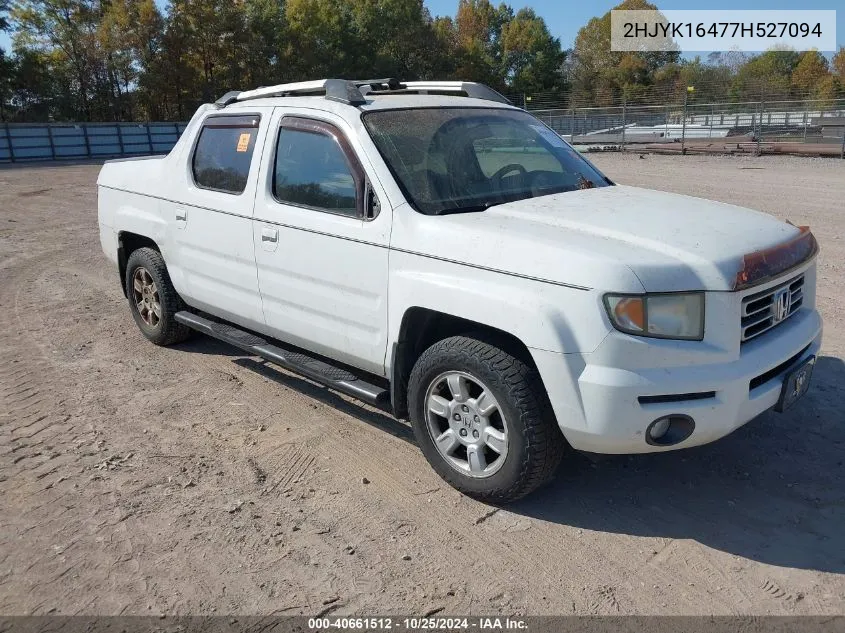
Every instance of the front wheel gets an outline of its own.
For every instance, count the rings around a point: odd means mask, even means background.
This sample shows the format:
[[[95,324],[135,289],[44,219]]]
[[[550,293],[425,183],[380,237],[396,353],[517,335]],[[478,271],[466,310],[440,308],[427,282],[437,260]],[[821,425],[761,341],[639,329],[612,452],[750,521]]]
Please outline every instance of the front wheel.
[[[409,382],[410,417],[417,440],[426,458],[440,476],[459,491],[484,501],[501,503],[515,500],[533,491],[553,476],[562,457],[565,442],[550,410],[545,392],[536,370],[518,358],[484,341],[459,335],[439,341],[423,353],[413,369]]]

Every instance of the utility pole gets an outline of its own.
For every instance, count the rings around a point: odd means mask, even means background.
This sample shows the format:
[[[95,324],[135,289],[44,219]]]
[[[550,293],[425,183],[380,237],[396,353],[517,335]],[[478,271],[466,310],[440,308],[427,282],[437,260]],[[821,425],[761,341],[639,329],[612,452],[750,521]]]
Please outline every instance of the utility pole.
[[[622,126],[621,145],[621,149],[623,152],[625,148],[626,136],[626,126],[627,122],[626,117],[626,94],[623,88],[622,103]]]
[[[803,143],[807,143],[807,137],[808,115],[808,109],[809,105],[805,100],[804,108],[803,121]]]
[[[686,90],[684,94],[683,114],[682,127],[682,143],[681,152],[683,156],[686,152],[685,145],[685,135],[687,114],[688,98],[694,91],[696,89],[692,86],[687,86]]]
[[[712,141],[712,135],[715,116],[715,104],[711,104],[711,114],[709,122],[710,124],[708,139]]]

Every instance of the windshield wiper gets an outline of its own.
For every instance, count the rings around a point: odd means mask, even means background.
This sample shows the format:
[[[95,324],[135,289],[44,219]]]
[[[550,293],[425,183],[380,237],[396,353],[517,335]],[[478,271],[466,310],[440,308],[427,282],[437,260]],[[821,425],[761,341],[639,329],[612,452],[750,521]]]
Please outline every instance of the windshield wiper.
[[[448,208],[442,209],[435,212],[434,215],[438,216],[461,213],[482,212],[490,208],[505,203],[501,202],[486,202],[479,204]]]

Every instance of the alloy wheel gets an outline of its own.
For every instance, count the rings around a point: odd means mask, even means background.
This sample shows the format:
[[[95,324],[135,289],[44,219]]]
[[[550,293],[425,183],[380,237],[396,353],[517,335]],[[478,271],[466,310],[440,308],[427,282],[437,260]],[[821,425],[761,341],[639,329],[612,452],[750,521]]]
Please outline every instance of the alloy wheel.
[[[450,371],[440,375],[430,383],[425,398],[427,428],[438,451],[450,466],[465,475],[477,478],[485,478],[493,475],[501,468],[507,455],[508,443],[507,423],[501,407],[492,393],[483,382],[466,372]]]
[[[158,288],[150,273],[143,267],[138,267],[135,271],[133,277],[133,298],[140,317],[145,324],[151,327],[157,327],[161,320],[162,310]]]

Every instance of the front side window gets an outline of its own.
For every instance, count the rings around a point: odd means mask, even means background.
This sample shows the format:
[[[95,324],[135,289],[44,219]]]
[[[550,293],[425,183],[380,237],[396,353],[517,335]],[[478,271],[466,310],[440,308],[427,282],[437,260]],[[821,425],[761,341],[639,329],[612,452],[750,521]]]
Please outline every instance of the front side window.
[[[193,178],[198,187],[234,194],[241,194],[245,189],[253,155],[260,117],[255,114],[245,116],[211,116],[205,120],[196,145],[192,162]]]
[[[313,208],[342,215],[358,216],[358,190],[356,178],[345,153],[336,137],[322,130],[316,125],[312,127],[306,124],[301,127],[282,127],[278,138],[273,186],[274,197],[281,202]]]
[[[453,212],[480,211],[498,204],[550,194],[609,185],[610,181],[554,132],[535,118],[522,111],[496,108],[459,108],[455,107],[373,111],[363,115],[364,122],[375,144],[412,205],[420,212],[433,215]]]

